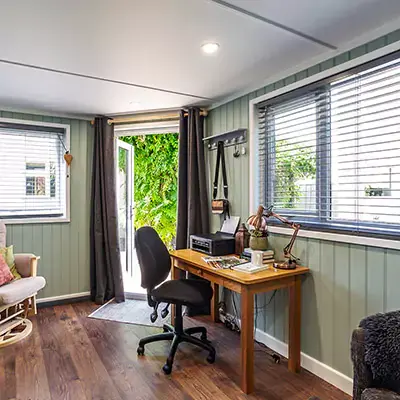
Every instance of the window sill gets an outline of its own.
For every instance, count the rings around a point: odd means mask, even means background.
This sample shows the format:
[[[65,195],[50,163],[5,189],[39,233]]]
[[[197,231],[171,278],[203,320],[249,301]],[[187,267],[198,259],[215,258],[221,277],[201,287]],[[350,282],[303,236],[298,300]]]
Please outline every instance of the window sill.
[[[43,224],[64,223],[70,223],[70,218],[36,218],[26,219],[22,218],[20,219],[0,219],[0,221],[4,222],[7,225],[11,225],[30,224]]]
[[[400,250],[400,241],[389,239],[385,239],[362,236],[357,236],[342,234],[326,232],[307,230],[300,230],[297,237],[302,237],[316,239],[360,245],[377,247],[391,249]],[[293,234],[293,230],[289,228],[273,226],[268,227],[269,232],[291,236]]]

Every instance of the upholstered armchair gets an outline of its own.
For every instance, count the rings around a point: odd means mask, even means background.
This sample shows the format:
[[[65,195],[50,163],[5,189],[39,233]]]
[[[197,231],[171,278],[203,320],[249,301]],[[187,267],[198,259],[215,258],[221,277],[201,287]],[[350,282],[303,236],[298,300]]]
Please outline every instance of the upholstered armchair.
[[[43,288],[46,283],[44,278],[37,275],[37,269],[39,257],[32,254],[14,254],[16,268],[21,277],[4,285],[0,286],[0,347],[15,343],[29,335],[32,330],[32,325],[27,316],[37,314],[36,303],[36,298],[37,292]],[[6,247],[6,227],[4,223],[0,221],[0,249]]]
[[[387,385],[385,382],[378,382],[374,380],[371,368],[370,363],[366,361],[366,332],[364,328],[360,327],[353,331],[351,343],[351,356],[353,363],[354,372],[353,389],[353,400],[400,400],[400,394],[383,387],[386,386],[395,386],[400,387],[400,381],[396,385],[392,378],[388,377]],[[387,341],[390,336],[386,327],[382,325],[381,330],[379,333]],[[399,356],[399,350],[395,351],[394,350],[390,356],[393,361],[393,368],[396,369],[395,362]],[[385,358],[383,353],[380,362],[381,360],[382,365],[387,365],[389,369],[392,364],[390,358]]]

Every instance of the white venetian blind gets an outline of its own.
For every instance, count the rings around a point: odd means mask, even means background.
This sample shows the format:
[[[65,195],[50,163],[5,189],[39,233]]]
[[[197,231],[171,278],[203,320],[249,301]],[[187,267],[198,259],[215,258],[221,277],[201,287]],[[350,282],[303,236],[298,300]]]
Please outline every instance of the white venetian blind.
[[[356,224],[357,228],[368,227],[383,231],[389,230],[400,224],[400,64],[398,60],[358,74],[331,85],[331,172],[331,220],[350,226]]]
[[[66,205],[65,194],[66,167],[63,158],[64,151],[63,144],[65,140],[65,129],[29,125],[0,123],[0,218],[6,219],[37,218],[59,218],[65,216]]]
[[[334,81],[326,81],[315,87],[281,101],[276,99],[259,107],[260,201],[269,205],[273,204],[277,211],[308,226],[365,233],[398,235],[400,224],[400,60],[396,59]]]

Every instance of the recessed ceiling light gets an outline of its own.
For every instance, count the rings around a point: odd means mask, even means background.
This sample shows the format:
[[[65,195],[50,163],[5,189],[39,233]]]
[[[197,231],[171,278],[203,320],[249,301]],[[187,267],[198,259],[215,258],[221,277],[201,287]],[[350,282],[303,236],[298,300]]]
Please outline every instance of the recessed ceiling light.
[[[212,54],[216,53],[219,49],[219,44],[214,42],[210,42],[203,44],[201,47],[204,53],[208,54]]]

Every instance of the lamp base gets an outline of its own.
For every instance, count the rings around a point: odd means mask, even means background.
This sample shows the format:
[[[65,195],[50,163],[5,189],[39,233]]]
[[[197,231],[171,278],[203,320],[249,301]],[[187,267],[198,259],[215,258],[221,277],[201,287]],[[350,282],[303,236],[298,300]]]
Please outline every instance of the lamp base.
[[[286,270],[295,269],[297,265],[296,261],[294,260],[289,259],[288,261],[273,263],[273,267],[277,269],[281,269]]]

